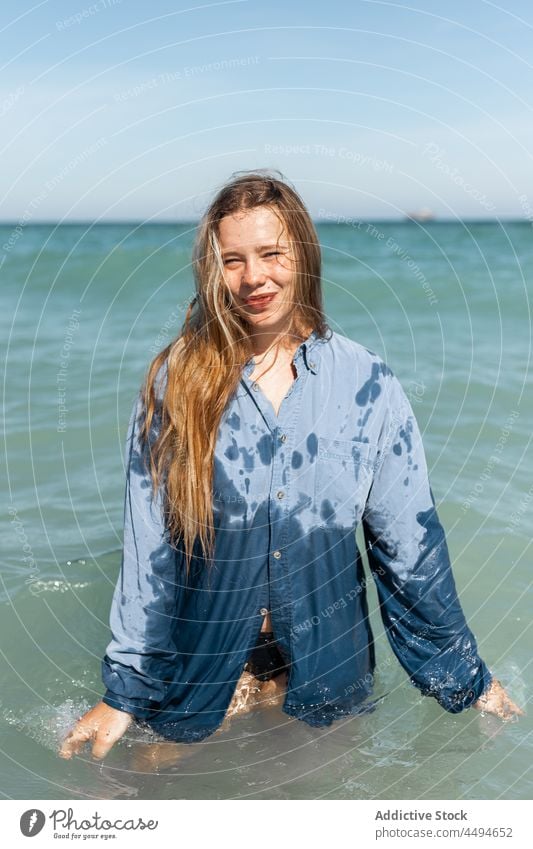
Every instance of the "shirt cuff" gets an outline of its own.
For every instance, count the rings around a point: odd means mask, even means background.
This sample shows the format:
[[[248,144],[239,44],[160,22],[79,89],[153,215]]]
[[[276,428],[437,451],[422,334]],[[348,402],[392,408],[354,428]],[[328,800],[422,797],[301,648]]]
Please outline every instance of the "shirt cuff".
[[[118,710],[131,714],[139,719],[147,719],[155,713],[154,702],[148,699],[134,698],[128,698],[118,695],[111,690],[107,689],[102,699],[104,703]]]
[[[488,688],[492,682],[493,676],[484,662],[480,660],[479,669],[468,686],[455,691],[449,686],[439,688],[437,692],[428,692],[427,695],[433,695],[444,709],[448,712],[456,714],[472,706],[477,700]]]

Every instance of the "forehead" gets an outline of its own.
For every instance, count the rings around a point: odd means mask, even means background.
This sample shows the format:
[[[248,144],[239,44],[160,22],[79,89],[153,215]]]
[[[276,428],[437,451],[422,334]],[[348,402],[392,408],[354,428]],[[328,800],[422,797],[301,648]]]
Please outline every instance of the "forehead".
[[[275,244],[279,241],[287,241],[288,236],[282,221],[272,209],[264,206],[226,216],[220,220],[218,231],[219,241],[222,250],[256,247]]]

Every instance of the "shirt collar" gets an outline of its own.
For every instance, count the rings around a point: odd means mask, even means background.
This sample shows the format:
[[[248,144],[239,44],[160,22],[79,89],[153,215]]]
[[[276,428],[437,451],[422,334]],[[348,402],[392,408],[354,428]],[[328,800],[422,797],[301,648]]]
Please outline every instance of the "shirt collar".
[[[303,341],[297,349],[293,358],[293,362],[297,363],[297,361],[301,359],[308,370],[315,374],[318,374],[319,362],[319,350],[318,343],[320,340],[316,331],[317,330],[313,330],[306,340]]]
[[[317,374],[320,366],[321,344],[329,341],[331,337],[331,333],[324,338],[319,336],[316,330],[313,330],[307,338],[299,345],[294,354],[292,362],[296,363],[300,360],[302,360],[306,368],[314,374]],[[247,377],[252,373],[255,364],[252,356],[244,366],[244,372]]]

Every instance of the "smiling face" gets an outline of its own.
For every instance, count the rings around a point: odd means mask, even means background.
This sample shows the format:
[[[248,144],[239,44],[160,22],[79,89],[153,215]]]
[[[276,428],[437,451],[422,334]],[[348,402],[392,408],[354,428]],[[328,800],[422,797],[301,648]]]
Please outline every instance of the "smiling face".
[[[279,217],[268,206],[262,206],[223,217],[219,224],[218,235],[224,266],[224,277],[233,297],[234,307],[247,322],[253,334],[274,334],[286,331],[289,325],[289,317],[294,307],[294,288],[293,281],[296,264],[287,233]]]

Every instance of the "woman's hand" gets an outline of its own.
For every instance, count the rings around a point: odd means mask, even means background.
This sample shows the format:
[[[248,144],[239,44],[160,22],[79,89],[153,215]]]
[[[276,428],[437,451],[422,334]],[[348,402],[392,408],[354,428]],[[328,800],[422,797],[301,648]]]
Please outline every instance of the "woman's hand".
[[[514,715],[523,716],[524,712],[509,698],[501,684],[497,679],[493,678],[489,687],[472,706],[477,709],[495,715],[504,720],[511,719]]]
[[[77,754],[88,740],[93,740],[92,755],[96,758],[104,758],[112,747],[124,734],[133,719],[132,715],[112,707],[103,702],[99,702],[94,707],[81,717],[74,728],[66,737],[59,752],[59,756],[69,760],[73,754]]]

